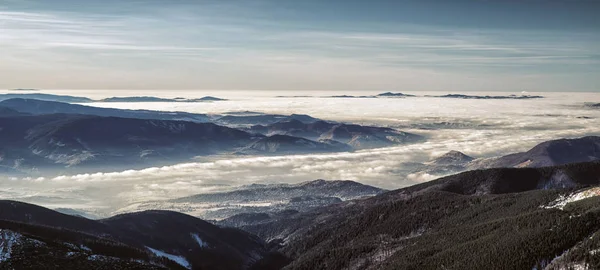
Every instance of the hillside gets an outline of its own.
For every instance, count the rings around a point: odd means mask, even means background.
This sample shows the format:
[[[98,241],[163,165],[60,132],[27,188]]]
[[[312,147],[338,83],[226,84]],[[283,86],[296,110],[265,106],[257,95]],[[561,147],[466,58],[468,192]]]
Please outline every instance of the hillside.
[[[348,144],[338,143],[319,142],[297,137],[284,135],[273,135],[271,136],[262,138],[254,142],[239,150],[238,153],[243,154],[271,154],[275,153],[282,154],[296,154],[309,153],[332,152],[351,151],[352,149]]]
[[[75,266],[79,268],[86,265],[92,269],[245,269],[264,259],[268,259],[271,255],[265,243],[256,237],[236,229],[222,229],[199,219],[175,212],[161,211],[150,211],[120,215],[104,220],[94,221],[83,218],[66,215],[38,206],[12,201],[0,201],[0,268],[31,269],[63,269]]]
[[[473,161],[468,167],[473,168],[515,167],[536,167],[551,166],[572,163],[600,160],[600,137],[596,136],[588,136],[584,137],[571,139],[562,139],[547,141],[539,144],[526,152],[511,154],[497,158],[483,159]]]
[[[411,163],[413,173],[418,174],[425,174],[442,176],[469,170],[492,168],[533,168],[559,165],[582,162],[588,162],[600,160],[600,137],[596,136],[588,136],[579,138],[553,140],[540,143],[529,150],[525,152],[514,153],[503,156],[487,158],[474,158],[457,151],[451,151],[428,162],[422,163]]]
[[[35,168],[88,167],[124,164],[138,166],[169,162],[183,161],[195,156],[227,152],[233,152],[236,148],[245,146],[254,140],[253,136],[243,131],[220,126],[210,123],[195,123],[191,122],[91,116],[85,115],[65,115],[55,114],[49,115],[14,117],[0,117],[0,134],[3,138],[0,144],[1,165],[25,171]]]
[[[287,215],[291,213],[305,212],[311,209],[354,199],[373,196],[385,192],[385,190],[351,181],[335,181],[315,180],[296,184],[255,184],[237,187],[233,190],[224,192],[204,193],[186,197],[162,201],[153,201],[141,203],[135,203],[118,210],[114,213],[120,213],[153,209],[172,210],[208,219],[220,220],[218,225],[231,225],[238,221],[253,225],[256,214],[261,217],[268,217],[257,222],[267,221],[282,215]],[[237,216],[230,220],[226,219]]]
[[[399,144],[419,142],[425,140],[424,136],[398,131],[390,128],[338,123],[322,121],[318,121],[307,123],[293,119],[289,121],[283,121],[268,125],[256,125],[251,127],[248,131],[260,133],[266,135],[286,135],[306,138],[311,140],[320,141],[328,140],[350,145],[355,149],[359,149],[383,147]]]
[[[348,151],[352,149],[348,146],[340,143],[318,142],[291,136],[275,136],[267,137],[248,133],[238,129],[221,126],[211,123],[202,123],[183,121],[112,117],[75,114],[44,114],[0,117],[0,135],[3,139],[0,143],[0,166],[17,172],[26,173],[38,170],[60,170],[66,168],[85,170],[128,169],[169,164],[188,161],[193,157],[220,154],[264,154],[273,155]]]
[[[291,215],[270,222],[240,227],[270,241],[283,244],[280,250],[295,260],[285,269],[437,269],[445,267],[452,269],[478,269],[485,267],[496,269],[530,269],[537,265],[541,269],[566,250],[574,249],[577,245],[591,244],[584,241],[600,229],[600,210],[597,197],[579,201],[587,196],[569,196],[574,190],[600,184],[600,163],[580,163],[546,168],[506,169],[495,169],[467,172],[407,188],[388,192],[371,198],[346,202]],[[591,264],[599,258],[593,257],[572,257],[576,264],[584,260]],[[575,202],[559,207],[561,199],[566,197]]]

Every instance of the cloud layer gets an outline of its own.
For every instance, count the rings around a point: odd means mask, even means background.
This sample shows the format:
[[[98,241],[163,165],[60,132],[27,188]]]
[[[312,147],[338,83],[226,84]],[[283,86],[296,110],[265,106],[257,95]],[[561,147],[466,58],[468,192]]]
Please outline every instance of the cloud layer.
[[[240,97],[230,101],[196,104],[146,103],[134,104],[142,108],[191,111],[195,112],[245,110],[262,111],[281,113],[307,113],[321,118],[343,121],[357,121],[394,127],[428,136],[428,141],[423,143],[345,153],[264,157],[220,156],[177,165],[109,173],[94,173],[30,179],[5,179],[0,181],[1,197],[22,200],[52,206],[110,210],[138,202],[173,198],[199,193],[227,190],[236,186],[254,183],[293,183],[317,179],[341,179],[352,180],[389,189],[398,188],[430,180],[438,176],[412,173],[410,162],[425,162],[450,150],[458,150],[475,157],[488,157],[526,150],[542,141],[566,137],[577,137],[589,135],[600,135],[600,111],[583,107],[582,103],[599,98],[597,94],[576,94],[544,93],[548,98],[532,100],[467,100],[418,97],[401,99],[342,99],[320,98],[260,98]],[[113,103],[109,106],[134,106],[129,104]],[[266,103],[270,104],[270,108],[261,110]],[[426,130],[418,128],[424,126],[431,128]]]

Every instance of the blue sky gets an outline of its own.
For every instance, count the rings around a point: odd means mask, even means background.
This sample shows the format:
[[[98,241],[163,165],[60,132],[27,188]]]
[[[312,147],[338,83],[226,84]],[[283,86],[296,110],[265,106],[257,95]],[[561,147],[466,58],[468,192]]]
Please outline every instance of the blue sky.
[[[375,90],[415,91],[419,90],[542,91],[600,91],[600,5],[599,1],[466,1],[404,1],[308,0],[304,1],[232,0],[228,1],[156,0],[117,1],[29,0],[0,0],[0,88],[87,89],[146,89]]]

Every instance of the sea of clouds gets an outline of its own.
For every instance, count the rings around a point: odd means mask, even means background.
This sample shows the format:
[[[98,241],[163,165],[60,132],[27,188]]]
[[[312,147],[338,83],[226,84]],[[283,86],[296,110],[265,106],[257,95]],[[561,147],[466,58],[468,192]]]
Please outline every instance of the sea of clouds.
[[[327,120],[386,126],[426,136],[428,141],[422,143],[344,153],[277,156],[223,156],[204,158],[180,164],[137,170],[69,175],[35,178],[3,178],[0,182],[0,198],[21,200],[54,208],[62,207],[80,209],[106,215],[119,208],[136,203],[175,198],[200,193],[221,191],[253,183],[295,183],[317,179],[338,179],[351,180],[388,189],[400,188],[440,177],[411,171],[410,163],[422,163],[451,150],[457,150],[474,157],[489,157],[527,150],[540,142],[553,139],[600,135],[600,110],[582,106],[586,102],[600,102],[600,94],[588,93],[536,93],[547,97],[543,99],[513,100],[482,100],[421,97],[399,98],[339,98],[319,97],[333,94],[327,92],[310,94],[316,97],[277,97],[283,93],[271,92],[252,95],[227,92],[216,96],[228,98],[227,101],[201,103],[95,103],[93,106],[207,113],[221,113],[235,111],[255,111],[269,113],[306,114]],[[185,93],[172,93],[171,96],[180,96]],[[507,93],[490,93],[497,96]]]

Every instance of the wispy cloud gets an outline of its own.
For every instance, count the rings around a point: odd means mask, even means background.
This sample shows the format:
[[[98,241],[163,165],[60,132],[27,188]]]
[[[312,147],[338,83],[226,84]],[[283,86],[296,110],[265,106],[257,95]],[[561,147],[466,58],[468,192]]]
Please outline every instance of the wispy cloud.
[[[0,20],[2,24],[3,30],[0,34],[0,45],[11,47],[15,49],[24,48],[59,48],[90,49],[100,51],[120,50],[135,51],[196,51],[220,49],[208,47],[193,47],[182,45],[166,45],[158,40],[144,40],[146,33],[138,32],[150,29],[151,25],[144,29],[144,24],[150,24],[142,19],[113,16],[82,16],[78,14],[53,14],[22,12],[0,12]]]
[[[520,75],[544,72],[549,78],[557,74],[580,72],[568,82],[576,84],[593,85],[593,79],[579,80],[583,75],[600,69],[600,59],[595,45],[600,39],[597,34],[586,32],[568,32],[552,33],[540,31],[510,30],[477,30],[438,26],[421,26],[402,23],[371,31],[331,28],[312,29],[297,22],[268,20],[255,13],[261,6],[204,4],[180,4],[165,6],[146,5],[141,9],[119,12],[92,13],[88,11],[40,9],[0,11],[0,47],[6,56],[1,63],[0,87],[22,87],[22,83],[36,78],[42,88],[49,83],[70,88],[137,88],[148,86],[171,88],[302,89],[337,89],[394,88],[411,87],[430,78],[431,74],[445,74],[441,77],[458,79],[464,77],[490,78],[499,73]],[[444,81],[438,80],[432,90],[445,88]],[[72,78],[71,73],[77,73],[77,80],[66,80],[61,78]],[[96,78],[99,71],[106,77],[103,81]],[[207,76],[197,76],[189,71],[195,70]],[[463,89],[473,89],[466,81]],[[548,84],[540,88],[557,86]]]

